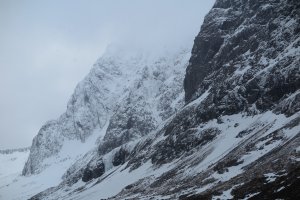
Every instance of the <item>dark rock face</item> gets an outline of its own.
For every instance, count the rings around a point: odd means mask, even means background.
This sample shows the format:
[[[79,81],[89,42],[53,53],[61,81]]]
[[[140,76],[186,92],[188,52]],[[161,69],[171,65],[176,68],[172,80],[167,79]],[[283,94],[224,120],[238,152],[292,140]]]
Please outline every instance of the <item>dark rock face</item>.
[[[287,174],[283,174],[273,182],[269,183],[265,177],[257,177],[246,183],[241,186],[239,186],[232,190],[231,195],[233,196],[232,199],[245,199],[245,198],[253,200],[264,199],[282,199],[291,200],[300,198],[300,192],[298,189],[300,185],[300,180],[298,176],[300,172],[299,167],[295,167]],[[199,195],[183,196],[179,199],[186,200],[209,199],[211,199],[213,195],[218,195],[217,191],[213,192]]]
[[[232,191],[232,193],[236,199],[242,199],[247,197],[247,195],[252,194],[259,193],[255,195],[248,199],[256,200],[254,199],[291,199],[289,200],[296,199],[300,199],[300,193],[299,189],[300,183],[300,178],[296,176],[300,175],[300,168],[296,166],[293,170],[292,168],[289,173],[278,178],[274,182],[268,183],[265,177],[259,177],[252,180],[248,182],[242,186],[238,187]]]
[[[215,4],[213,8],[206,17],[199,34],[195,39],[189,66],[187,68],[184,82],[185,94],[185,98],[187,102],[191,101],[199,96],[210,87],[214,95],[210,100],[217,105],[211,106],[210,111],[217,115],[222,113],[227,114],[235,113],[248,109],[250,105],[255,105],[258,110],[266,110],[272,108],[285,98],[285,95],[293,93],[300,88],[299,70],[300,58],[293,51],[299,49],[300,41],[299,42],[300,18],[300,5],[299,1],[292,1],[288,0],[284,1],[271,0],[267,1],[223,1],[219,0]],[[222,108],[224,104],[228,108]]]
[[[198,133],[197,134],[195,130],[189,129],[187,131],[178,133],[178,135],[176,135],[176,139],[174,139],[173,135],[169,137],[165,140],[157,144],[155,147],[156,150],[152,156],[152,163],[159,164],[163,164],[171,161],[176,158],[178,158],[185,153],[188,152],[196,147],[201,147],[215,139],[216,137],[220,132],[221,131],[216,128],[209,128],[211,129],[206,129]]]
[[[112,163],[115,166],[121,165],[125,163],[126,158],[128,157],[129,153],[126,149],[121,148],[114,156]]]
[[[102,160],[97,160],[99,161],[92,161],[88,164],[83,173],[82,180],[84,182],[86,182],[92,180],[92,179],[100,177],[105,171],[105,166]]]

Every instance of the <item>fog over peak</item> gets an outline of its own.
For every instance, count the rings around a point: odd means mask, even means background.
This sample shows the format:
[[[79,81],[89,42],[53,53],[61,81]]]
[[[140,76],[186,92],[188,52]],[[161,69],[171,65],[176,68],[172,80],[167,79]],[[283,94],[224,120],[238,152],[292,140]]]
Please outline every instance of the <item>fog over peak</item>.
[[[1,89],[0,108],[0,149],[28,146],[44,122],[56,118],[65,111],[68,100],[77,84],[89,71],[93,64],[103,53],[109,44],[117,44],[125,48],[139,49],[140,48],[155,52],[164,47],[170,49],[192,44],[194,39],[200,28],[203,18],[215,2],[212,0],[206,1],[190,0],[186,1],[176,0],[132,0],[128,1],[116,0],[89,1],[79,0],[74,1],[68,0],[58,1],[35,0],[23,1],[13,0],[0,2],[0,85]]]

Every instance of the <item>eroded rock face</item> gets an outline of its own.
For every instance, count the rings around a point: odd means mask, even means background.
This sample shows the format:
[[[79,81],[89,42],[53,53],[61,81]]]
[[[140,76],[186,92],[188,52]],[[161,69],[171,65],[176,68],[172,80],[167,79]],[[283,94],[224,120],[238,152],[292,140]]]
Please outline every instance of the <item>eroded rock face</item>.
[[[121,148],[114,156],[112,163],[114,166],[118,166],[124,164],[126,160],[129,155],[129,152],[125,149]]]
[[[89,162],[87,166],[83,172],[82,181],[85,182],[92,180],[92,179],[100,177],[105,171],[105,166],[102,159],[98,160],[93,160]]]
[[[169,57],[165,57],[163,56],[149,63],[144,64],[142,68],[137,71],[137,77],[130,88],[126,91],[124,96],[116,106],[116,110],[111,117],[110,122],[103,140],[99,146],[99,154],[102,155],[121,145],[144,136],[157,128],[157,126],[173,114],[184,104],[183,97],[183,86],[182,86],[184,70],[186,66],[189,55],[188,50],[181,50],[177,53]]]
[[[211,91],[214,95],[211,100],[216,104],[213,108],[217,115],[222,113],[227,114],[236,113],[249,108],[253,104],[259,111],[270,109],[285,99],[285,95],[293,93],[298,89],[300,84],[299,75],[299,33],[300,29],[299,12],[299,3],[296,1],[248,1],[244,1],[217,1],[212,9],[206,17],[199,34],[195,39],[189,66],[187,68],[184,84],[186,101],[188,102],[198,97],[210,87]]]
[[[169,162],[183,155],[183,154],[188,152],[196,147],[200,147],[203,146],[212,141],[216,138],[221,131],[216,128],[209,128],[198,132],[197,130],[189,129],[187,131],[178,133],[179,134],[174,137],[167,137],[167,139],[159,143],[155,146],[156,151],[154,153],[151,158],[152,159],[152,163],[159,164],[164,164]]]

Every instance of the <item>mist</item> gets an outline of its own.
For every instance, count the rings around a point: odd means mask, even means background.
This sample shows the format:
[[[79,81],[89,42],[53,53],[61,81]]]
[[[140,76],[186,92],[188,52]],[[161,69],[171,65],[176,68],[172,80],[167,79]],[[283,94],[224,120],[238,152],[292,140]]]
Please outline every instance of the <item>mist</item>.
[[[213,4],[213,0],[200,1],[196,0],[166,0],[162,1],[156,0],[136,0],[124,1],[118,0],[88,1],[78,0],[72,1],[68,0],[60,1],[32,0],[26,1],[13,0],[9,1],[0,1],[0,85],[1,89],[0,104],[0,149],[30,146],[32,139],[37,133],[39,129],[46,121],[57,118],[65,111],[68,100],[77,84],[89,71],[92,65],[104,52],[108,45],[117,44],[129,49],[142,48],[151,51],[156,51],[162,48],[177,48],[182,45],[192,45],[195,37],[199,31],[204,17]]]

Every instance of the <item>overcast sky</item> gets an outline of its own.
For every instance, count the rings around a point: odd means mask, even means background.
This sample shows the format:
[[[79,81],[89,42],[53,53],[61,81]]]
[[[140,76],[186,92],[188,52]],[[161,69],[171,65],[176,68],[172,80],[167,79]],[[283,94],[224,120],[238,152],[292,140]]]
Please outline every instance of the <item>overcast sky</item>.
[[[68,100],[77,84],[89,71],[92,65],[109,44],[121,44],[129,47],[136,46],[142,46],[154,51],[162,45],[173,48],[181,44],[192,42],[199,30],[204,17],[215,1],[212,0],[98,0],[0,0],[0,143],[0,149],[30,146],[32,139],[37,133],[39,129],[46,121],[57,118],[65,111]]]

